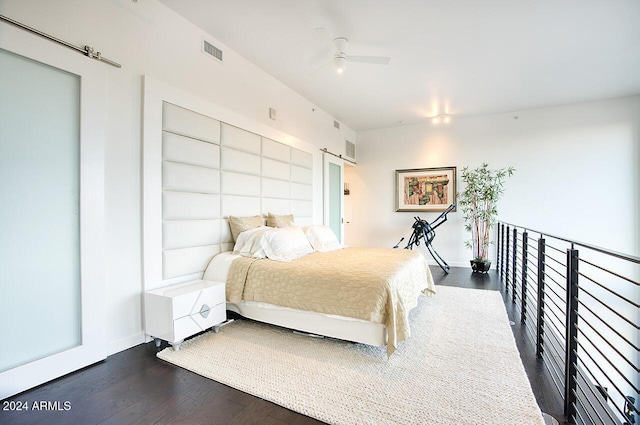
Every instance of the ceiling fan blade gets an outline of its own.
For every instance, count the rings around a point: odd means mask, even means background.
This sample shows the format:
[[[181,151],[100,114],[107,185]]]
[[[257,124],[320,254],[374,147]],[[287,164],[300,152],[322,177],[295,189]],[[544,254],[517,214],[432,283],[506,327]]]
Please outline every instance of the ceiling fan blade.
[[[387,65],[390,61],[390,57],[368,56],[357,56],[347,55],[347,60],[352,62],[356,62],[374,64]]]
[[[328,30],[325,28],[318,27],[320,28],[315,28],[315,30],[319,37],[324,41],[331,42],[333,39],[330,34]]]
[[[328,62],[324,64],[315,70],[313,71],[309,74],[310,76],[315,74],[328,66],[333,63],[334,59],[333,59]]]

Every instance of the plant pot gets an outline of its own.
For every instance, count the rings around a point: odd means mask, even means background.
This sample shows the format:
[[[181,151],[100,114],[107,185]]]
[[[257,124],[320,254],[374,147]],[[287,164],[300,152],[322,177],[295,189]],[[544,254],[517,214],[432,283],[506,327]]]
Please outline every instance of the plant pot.
[[[470,260],[471,266],[473,272],[485,273],[489,271],[491,265],[491,261],[489,260],[485,261],[479,260]]]

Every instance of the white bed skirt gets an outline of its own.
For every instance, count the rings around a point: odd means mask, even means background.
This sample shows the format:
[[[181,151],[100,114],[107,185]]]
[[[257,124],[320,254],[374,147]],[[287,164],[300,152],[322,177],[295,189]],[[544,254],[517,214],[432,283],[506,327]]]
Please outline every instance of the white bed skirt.
[[[386,327],[381,324],[351,318],[299,310],[262,303],[249,303],[244,302],[236,304],[227,302],[227,309],[247,318],[299,331],[377,346],[385,346],[387,340]]]

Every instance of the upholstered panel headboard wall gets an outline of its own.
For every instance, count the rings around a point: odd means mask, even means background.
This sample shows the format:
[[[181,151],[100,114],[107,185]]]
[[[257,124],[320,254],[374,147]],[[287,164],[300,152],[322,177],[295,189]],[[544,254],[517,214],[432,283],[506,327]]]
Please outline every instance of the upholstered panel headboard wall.
[[[313,224],[313,156],[309,153],[167,102],[162,103],[162,165],[161,176],[162,206],[162,284],[166,285],[199,278],[212,257],[219,252],[232,249],[233,242],[228,223],[228,216],[245,216],[292,213],[299,224]]]

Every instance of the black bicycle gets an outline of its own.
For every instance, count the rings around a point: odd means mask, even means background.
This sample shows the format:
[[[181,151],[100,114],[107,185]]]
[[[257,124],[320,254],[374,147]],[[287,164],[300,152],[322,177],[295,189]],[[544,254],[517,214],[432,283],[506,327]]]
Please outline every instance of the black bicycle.
[[[414,246],[419,246],[421,241],[422,240],[431,255],[444,272],[448,274],[450,267],[446,262],[435,250],[431,244],[435,237],[435,229],[442,224],[447,221],[447,214],[453,210],[456,206],[456,204],[452,204],[434,220],[430,223],[418,217],[414,217],[414,222],[412,226],[413,231],[407,244],[404,248],[412,250]],[[403,237],[393,248],[398,248],[400,244],[405,238]]]

